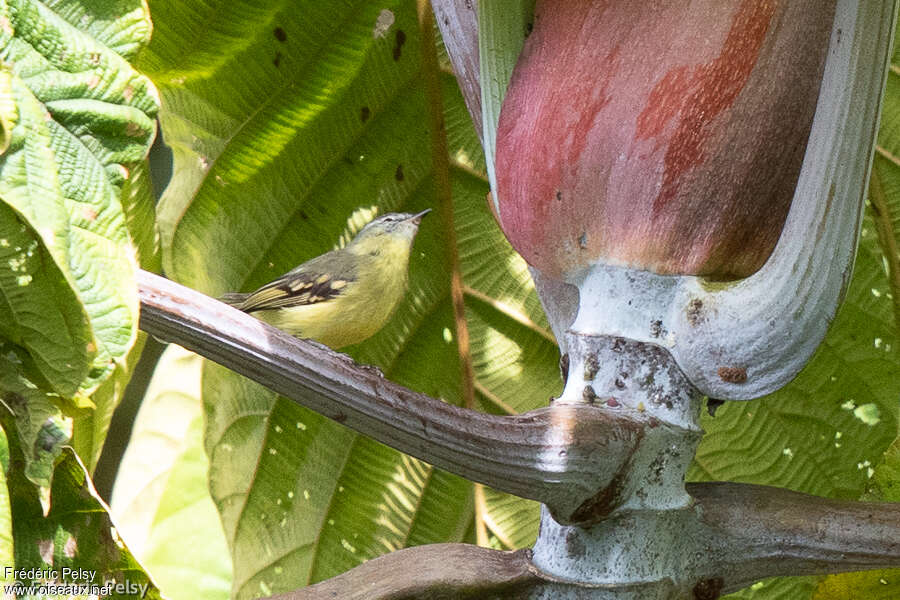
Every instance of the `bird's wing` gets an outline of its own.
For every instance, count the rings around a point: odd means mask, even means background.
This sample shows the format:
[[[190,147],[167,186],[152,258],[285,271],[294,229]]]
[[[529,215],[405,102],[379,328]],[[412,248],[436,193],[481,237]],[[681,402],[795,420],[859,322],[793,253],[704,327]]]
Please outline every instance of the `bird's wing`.
[[[258,310],[281,308],[312,304],[334,299],[345,292],[350,283],[356,280],[357,272],[353,264],[345,260],[343,254],[332,252],[310,260],[275,280],[261,287],[246,298],[240,307],[244,311],[249,313]],[[334,273],[341,273],[338,278]]]
[[[218,300],[234,307],[240,308],[246,300],[250,295],[249,293],[241,293],[229,292],[218,298]]]

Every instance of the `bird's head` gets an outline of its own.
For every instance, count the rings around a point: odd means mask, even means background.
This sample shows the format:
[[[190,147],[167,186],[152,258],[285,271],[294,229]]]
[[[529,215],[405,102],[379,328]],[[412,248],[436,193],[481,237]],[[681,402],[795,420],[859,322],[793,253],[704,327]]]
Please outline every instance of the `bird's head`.
[[[384,250],[388,246],[401,246],[410,247],[416,235],[421,219],[432,209],[426,209],[418,213],[388,213],[373,220],[363,227],[347,247],[348,249],[358,253],[373,252]]]

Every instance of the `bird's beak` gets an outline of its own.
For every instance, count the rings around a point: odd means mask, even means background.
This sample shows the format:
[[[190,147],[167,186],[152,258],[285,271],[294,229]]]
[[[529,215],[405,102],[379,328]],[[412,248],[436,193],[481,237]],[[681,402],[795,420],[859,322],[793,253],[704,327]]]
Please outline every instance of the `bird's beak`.
[[[429,213],[433,209],[428,208],[415,214],[408,218],[408,220],[418,225],[423,217]]]

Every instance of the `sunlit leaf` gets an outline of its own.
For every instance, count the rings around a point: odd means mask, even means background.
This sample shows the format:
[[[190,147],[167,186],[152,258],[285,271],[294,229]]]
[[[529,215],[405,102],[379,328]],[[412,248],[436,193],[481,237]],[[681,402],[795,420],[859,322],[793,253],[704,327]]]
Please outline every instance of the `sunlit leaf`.
[[[204,19],[217,19],[212,8],[191,10],[167,3],[151,4],[158,32],[142,63],[162,90],[162,129],[175,154],[175,175],[159,210],[166,270],[181,281],[211,294],[257,287],[299,263],[344,242],[376,213],[435,207],[414,2],[343,5],[269,5],[240,22],[223,19],[214,40]],[[211,458],[211,490],[223,516],[236,567],[234,592],[240,597],[286,590],[342,572],[368,558],[409,545],[463,539],[474,517],[471,484],[368,440],[212,364],[205,369],[203,393],[208,415],[207,448]],[[523,261],[508,246],[485,209],[486,179],[478,142],[451,73],[443,74],[457,229],[480,408],[494,412],[526,411],[542,404],[560,389],[556,351]],[[461,370],[449,295],[449,274],[441,224],[434,213],[424,221],[411,258],[409,296],[380,334],[348,351],[362,362],[379,365],[389,378],[449,402],[461,403]],[[510,544],[529,543],[536,528],[534,503],[492,494],[487,525]],[[375,29],[383,10],[391,11],[394,23],[386,30]],[[521,526],[510,521],[525,513],[532,518]]]
[[[0,55],[7,89],[16,113],[5,154],[0,161],[0,198],[27,223],[78,299],[76,309],[85,311],[92,338],[86,346],[70,344],[85,355],[70,367],[77,373],[88,366],[87,375],[73,387],[70,379],[59,379],[51,369],[42,369],[54,390],[70,397],[76,390],[88,395],[107,377],[133,344],[136,330],[137,303],[134,279],[135,262],[119,197],[129,172],[127,166],[143,159],[153,135],[157,98],[151,82],[136,72],[117,51],[130,53],[147,38],[149,23],[140,2],[108,2],[91,5],[76,1],[35,2],[31,0],[1,1]],[[26,348],[39,357],[37,365],[56,359],[44,343],[33,343]],[[27,265],[18,265],[17,277],[28,277]],[[55,371],[65,370],[58,361],[54,363]]]

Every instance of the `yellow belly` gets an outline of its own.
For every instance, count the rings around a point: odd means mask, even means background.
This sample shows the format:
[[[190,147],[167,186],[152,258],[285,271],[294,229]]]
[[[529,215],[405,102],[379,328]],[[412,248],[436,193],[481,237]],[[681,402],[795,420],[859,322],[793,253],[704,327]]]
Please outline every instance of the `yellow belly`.
[[[401,281],[382,281],[381,285],[369,286],[352,285],[345,294],[334,300],[296,307],[257,311],[252,313],[262,320],[296,337],[313,339],[335,349],[364,341],[380,330],[390,318],[402,299],[406,288],[405,272]]]

